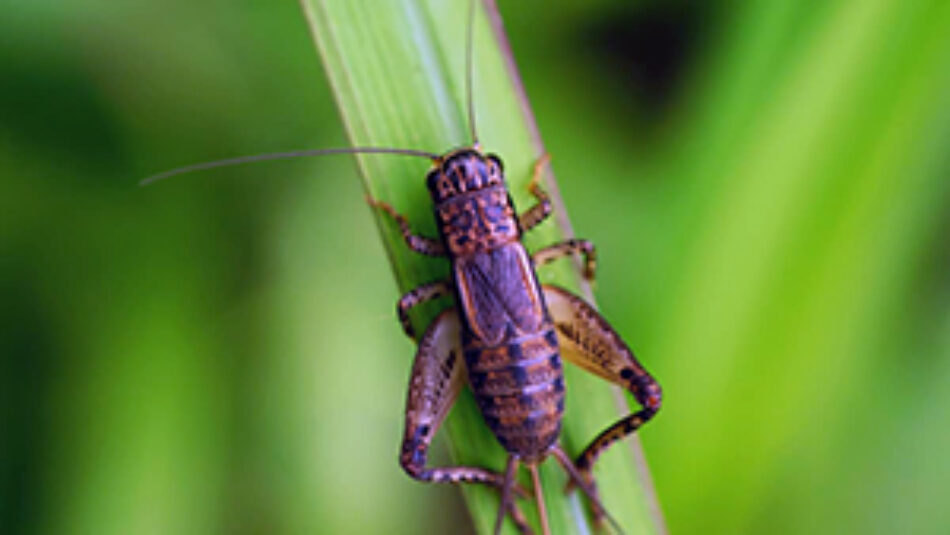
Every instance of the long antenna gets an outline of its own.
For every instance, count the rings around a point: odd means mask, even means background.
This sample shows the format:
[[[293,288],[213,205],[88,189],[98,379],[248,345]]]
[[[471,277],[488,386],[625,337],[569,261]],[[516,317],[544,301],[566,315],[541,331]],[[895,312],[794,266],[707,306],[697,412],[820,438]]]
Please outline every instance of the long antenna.
[[[420,150],[379,147],[356,147],[352,148],[319,149],[269,153],[238,157],[199,163],[177,168],[144,178],[138,183],[141,187],[175,176],[201,170],[238,165],[246,163],[273,160],[298,158],[325,155],[336,154],[376,153],[395,154],[422,157],[435,161],[440,160],[440,155]]]
[[[466,92],[468,119],[470,132],[473,146],[476,150],[479,146],[479,141],[477,133],[473,100],[473,52],[474,47],[473,43],[475,6],[476,0],[470,0],[469,7],[466,52]]]

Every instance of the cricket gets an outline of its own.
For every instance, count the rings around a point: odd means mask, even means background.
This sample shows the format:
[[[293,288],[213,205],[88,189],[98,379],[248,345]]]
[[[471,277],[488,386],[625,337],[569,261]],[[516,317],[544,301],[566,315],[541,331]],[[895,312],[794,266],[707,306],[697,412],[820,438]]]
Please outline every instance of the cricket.
[[[424,482],[485,484],[500,491],[500,503],[493,531],[497,535],[508,516],[522,534],[534,533],[519,505],[516,498],[531,499],[531,494],[517,483],[516,476],[521,464],[530,471],[543,534],[550,534],[537,466],[552,455],[569,477],[568,492],[578,488],[588,499],[597,526],[609,521],[617,532],[623,532],[602,505],[592,471],[596,460],[611,444],[639,429],[661,409],[661,388],[610,324],[585,300],[560,287],[540,284],[535,269],[557,259],[577,255],[583,257],[583,277],[593,281],[596,265],[596,247],[587,240],[569,239],[529,253],[521,238],[553,213],[552,202],[540,183],[550,159],[542,154],[535,163],[528,191],[537,203],[520,213],[516,210],[506,183],[502,159],[482,150],[477,134],[472,93],[474,0],[469,3],[466,55],[466,98],[470,144],[439,154],[413,149],[378,147],[358,147],[263,154],[197,164],[154,175],[141,181],[143,185],[189,172],[256,161],[336,154],[394,154],[428,159],[432,164],[425,177],[439,234],[435,237],[416,235],[409,220],[385,201],[368,197],[368,203],[398,226],[407,247],[420,254],[444,259],[452,266],[450,279],[430,281],[404,294],[395,307],[404,332],[413,340],[417,339],[409,319],[410,311],[419,304],[444,296],[454,298],[454,306],[442,311],[420,336],[409,383],[399,464],[411,478]],[[642,408],[608,426],[578,454],[571,456],[559,442],[566,393],[563,360],[628,390]],[[428,455],[432,440],[466,384],[473,392],[484,421],[508,455],[503,472],[477,466],[428,466]]]

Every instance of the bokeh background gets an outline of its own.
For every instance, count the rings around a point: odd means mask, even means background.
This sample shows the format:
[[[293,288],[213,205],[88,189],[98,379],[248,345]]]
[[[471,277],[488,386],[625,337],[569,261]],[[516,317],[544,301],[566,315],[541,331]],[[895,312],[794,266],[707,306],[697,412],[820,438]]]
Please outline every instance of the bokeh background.
[[[279,162],[211,172],[140,189],[135,182],[150,173],[195,161],[292,148],[346,145],[303,18],[295,2],[61,0],[8,3],[0,20],[0,415],[0,533],[465,533],[466,515],[456,490],[420,485],[402,474],[396,460],[412,346],[391,316],[397,293],[350,158]],[[674,533],[946,533],[950,528],[950,83],[950,4],[937,0],[834,0],[818,3],[771,0],[681,2],[601,0],[582,2],[502,2],[511,41],[576,230],[599,245],[598,304],[664,385],[667,403],[642,437],[668,523]]]

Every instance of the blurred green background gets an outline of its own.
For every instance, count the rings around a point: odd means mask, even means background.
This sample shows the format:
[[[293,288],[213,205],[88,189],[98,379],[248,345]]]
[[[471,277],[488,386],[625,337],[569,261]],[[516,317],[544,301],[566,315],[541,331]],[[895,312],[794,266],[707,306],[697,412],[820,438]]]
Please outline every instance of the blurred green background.
[[[403,402],[413,349],[393,318],[394,283],[349,157],[280,162],[209,172],[139,190],[135,181],[151,173],[195,161],[277,150],[346,144],[301,12],[295,2],[13,1],[0,18],[0,321],[3,358],[0,376],[0,533],[464,533],[466,515],[456,490],[414,483],[397,466]],[[500,6],[576,231],[599,246],[598,304],[665,387],[665,409],[641,434],[668,524],[674,533],[947,533],[950,525],[950,169],[950,2],[924,0],[679,2],[600,0],[581,3],[529,0]]]

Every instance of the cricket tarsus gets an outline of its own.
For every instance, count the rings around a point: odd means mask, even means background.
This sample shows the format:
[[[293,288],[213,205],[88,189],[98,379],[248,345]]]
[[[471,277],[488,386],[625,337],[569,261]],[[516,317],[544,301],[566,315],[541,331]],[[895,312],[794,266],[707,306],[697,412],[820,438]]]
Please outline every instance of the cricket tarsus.
[[[585,481],[582,474],[577,468],[569,455],[563,449],[559,444],[556,447],[552,448],[551,452],[567,473],[570,478],[565,493],[571,492],[575,487],[581,489],[591,503],[593,509],[595,524],[599,527],[604,517],[617,532],[622,535],[624,532],[617,521],[608,512],[600,500],[596,485],[591,481]]]

